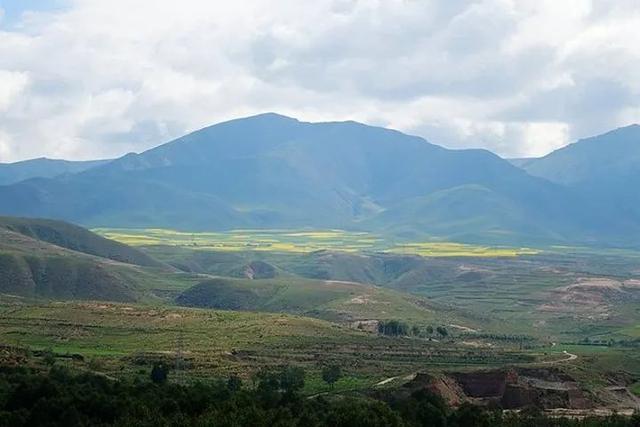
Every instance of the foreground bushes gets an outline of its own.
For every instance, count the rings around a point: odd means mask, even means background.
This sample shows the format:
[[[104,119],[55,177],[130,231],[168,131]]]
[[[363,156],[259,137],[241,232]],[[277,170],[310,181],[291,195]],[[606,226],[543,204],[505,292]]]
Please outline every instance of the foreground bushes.
[[[597,426],[640,427],[640,418],[611,417],[578,421],[563,419],[550,419],[538,413],[531,413],[503,415],[500,411],[488,411],[472,406],[463,406],[456,410],[449,409],[439,397],[421,391],[406,400],[386,402],[362,397],[319,397],[312,399],[301,397],[300,391],[304,382],[304,373],[297,368],[286,368],[277,372],[264,372],[256,376],[256,385],[249,390],[240,388],[240,379],[184,386],[150,382],[130,383],[113,381],[96,375],[73,375],[64,369],[53,368],[48,375],[41,375],[22,369],[0,370],[0,426],[256,426],[305,426],[381,426],[486,427],[500,426],[511,427],[586,427]]]

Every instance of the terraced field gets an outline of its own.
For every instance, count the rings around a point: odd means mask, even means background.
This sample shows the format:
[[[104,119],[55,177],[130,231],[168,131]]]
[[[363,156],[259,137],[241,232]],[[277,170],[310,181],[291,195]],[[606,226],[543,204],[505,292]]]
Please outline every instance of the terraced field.
[[[409,373],[428,368],[435,369],[458,367],[487,367],[518,363],[528,364],[549,357],[539,353],[504,349],[474,348],[451,342],[437,342],[420,339],[384,337],[317,319],[280,314],[193,309],[174,307],[108,303],[38,303],[4,299],[0,306],[0,339],[7,345],[39,351],[50,349],[58,355],[60,363],[66,361],[88,369],[89,364],[99,366],[98,370],[110,376],[145,375],[153,362],[161,360],[173,365],[178,354],[184,359],[184,376],[188,378],[211,377],[236,372],[246,377],[262,367],[289,364],[305,366],[313,376],[326,364],[339,363],[352,380],[344,382],[370,385],[387,377]]]

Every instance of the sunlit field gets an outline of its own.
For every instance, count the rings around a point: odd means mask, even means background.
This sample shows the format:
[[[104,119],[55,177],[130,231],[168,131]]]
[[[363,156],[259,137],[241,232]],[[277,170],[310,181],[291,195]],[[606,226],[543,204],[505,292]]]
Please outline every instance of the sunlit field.
[[[323,250],[350,252],[384,252],[435,257],[511,257],[538,254],[538,250],[527,248],[503,247],[494,247],[448,242],[397,242],[372,233],[337,230],[235,230],[224,232],[188,232],[165,229],[133,229],[99,228],[92,230],[105,237],[133,246],[143,246],[162,245],[184,247],[201,250],[228,251],[260,251],[305,253]]]

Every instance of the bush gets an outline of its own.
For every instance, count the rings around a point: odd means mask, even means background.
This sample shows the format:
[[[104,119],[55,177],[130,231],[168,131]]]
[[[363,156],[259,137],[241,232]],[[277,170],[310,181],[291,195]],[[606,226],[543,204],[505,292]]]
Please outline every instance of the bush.
[[[154,364],[150,374],[151,382],[158,384],[163,384],[167,382],[168,378],[168,368],[164,364],[160,363]]]

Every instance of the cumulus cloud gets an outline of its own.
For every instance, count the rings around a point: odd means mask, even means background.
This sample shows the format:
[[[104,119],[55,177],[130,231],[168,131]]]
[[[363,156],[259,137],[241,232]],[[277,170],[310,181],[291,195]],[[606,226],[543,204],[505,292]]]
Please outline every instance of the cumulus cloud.
[[[610,2],[603,0],[482,0],[478,1],[394,0],[319,0],[314,2],[250,0],[239,2],[214,2],[203,0],[69,0],[64,8],[25,11],[9,26],[0,22],[0,162],[44,155],[80,159],[116,156],[145,149],[204,126],[230,118],[273,110],[307,120],[356,120],[396,128],[453,148],[486,148],[508,157],[542,155],[575,139],[640,120],[640,32],[640,7],[636,0]]]

